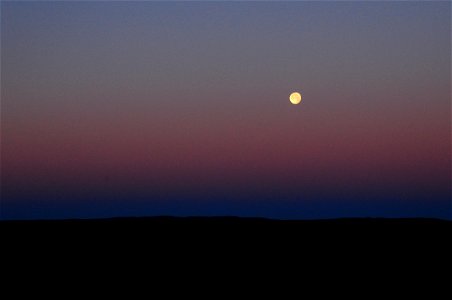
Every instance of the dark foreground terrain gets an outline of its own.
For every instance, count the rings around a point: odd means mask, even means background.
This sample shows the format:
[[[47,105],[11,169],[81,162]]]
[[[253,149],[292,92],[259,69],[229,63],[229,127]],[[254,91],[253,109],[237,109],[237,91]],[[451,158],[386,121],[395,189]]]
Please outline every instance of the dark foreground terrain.
[[[141,266],[144,261],[151,261],[152,265],[162,263],[193,264],[192,269],[196,269],[199,262],[206,262],[214,268],[219,265],[227,266],[237,263],[236,258],[264,269],[270,263],[292,268],[294,264],[317,266],[322,264],[329,268],[334,265],[341,264],[340,270],[349,269],[351,264],[367,267],[368,272],[380,268],[386,271],[398,266],[417,268],[421,265],[447,270],[445,262],[449,260],[451,251],[452,221],[436,219],[382,219],[376,218],[313,220],[275,220],[259,218],[217,217],[148,217],[146,218],[122,218],[75,220],[7,221],[0,221],[0,237],[4,250],[10,251],[4,258],[20,256],[21,260],[4,260],[16,263],[24,259],[28,262],[39,261],[46,265],[45,257],[53,261],[59,256],[64,267],[68,262],[79,263],[72,258],[83,256],[97,262],[103,262],[110,266],[116,266],[118,259],[124,262],[135,261],[134,265]]]
[[[249,225],[253,224],[260,225],[282,225],[299,226],[322,225],[394,225],[392,226],[403,225],[452,226],[452,221],[442,219],[426,218],[346,218],[328,219],[306,220],[284,220],[261,218],[237,217],[182,217],[160,216],[158,217],[125,217],[111,218],[89,219],[70,219],[48,220],[1,220],[0,224],[7,225],[5,224],[16,225],[22,224],[27,225],[61,225],[76,224],[83,225],[108,224],[137,225],[149,224],[150,225],[207,225]]]
[[[79,219],[23,220],[1,220],[0,224],[31,224],[38,225],[59,224],[63,225],[72,224],[88,224],[92,225],[97,224],[147,224],[151,225],[164,224],[186,224],[184,225],[207,224],[217,225],[219,224],[230,225],[234,224],[247,225],[253,224],[260,225],[288,225],[292,226],[319,225],[355,225],[359,224],[366,225],[375,225],[379,224],[384,225],[419,225],[452,226],[452,221],[443,219],[423,218],[347,218],[327,219],[305,220],[284,220],[261,218],[233,217],[176,217],[163,216],[159,217],[125,217],[111,218],[89,219]]]
[[[424,218],[348,218],[328,219],[306,220],[284,220],[261,218],[233,217],[180,217],[161,216],[157,217],[128,217],[88,219],[24,220],[0,220],[0,226],[4,228],[24,227],[43,228],[62,227],[74,226],[81,228],[87,227],[94,228],[100,226],[111,226],[138,227],[145,226],[158,227],[162,228],[176,226],[181,229],[186,226],[207,227],[212,226],[216,228],[222,227],[231,229],[236,228],[256,227],[295,228],[343,228],[356,229],[360,226],[379,228],[391,227],[392,229],[399,228],[415,228],[452,227],[452,221],[442,219]]]
[[[68,241],[75,244],[88,242],[92,245],[107,243],[116,243],[120,245],[138,244],[147,246],[151,245],[160,247],[164,245],[176,244],[180,247],[198,246],[204,244],[212,245],[219,244],[230,246],[240,246],[258,244],[270,247],[286,247],[290,245],[296,247],[318,247],[323,244],[323,249],[342,247],[374,247],[383,247],[390,252],[397,244],[411,249],[415,247],[419,250],[427,247],[431,250],[450,248],[452,233],[452,221],[437,219],[418,218],[400,219],[370,218],[353,218],[314,220],[279,220],[260,218],[219,217],[139,217],[131,218],[85,219],[61,220],[7,221],[0,221],[0,230],[3,240],[9,237],[20,242],[34,241],[33,245],[41,244],[45,240],[60,243]]]
[[[56,220],[5,220],[0,222],[0,227],[3,231],[16,230],[26,233],[36,232],[40,234],[57,232],[93,234],[100,234],[104,235],[110,233],[131,235],[140,234],[155,236],[170,233],[177,235],[202,235],[206,234],[216,236],[223,234],[250,235],[279,235],[291,234],[307,236],[319,233],[332,236],[336,234],[343,235],[359,235],[363,238],[377,234],[396,235],[401,237],[413,234],[418,236],[450,233],[452,228],[452,221],[438,219],[418,218],[395,219],[375,218],[355,218],[308,220],[280,220],[261,218],[219,217],[138,217],[132,218],[80,219]]]

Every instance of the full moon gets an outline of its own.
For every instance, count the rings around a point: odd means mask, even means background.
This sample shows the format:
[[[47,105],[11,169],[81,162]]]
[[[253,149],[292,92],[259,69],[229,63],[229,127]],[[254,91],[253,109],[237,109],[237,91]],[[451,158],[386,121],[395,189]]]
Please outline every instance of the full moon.
[[[294,92],[290,94],[289,99],[291,103],[295,105],[300,103],[302,98],[300,93],[296,92]]]

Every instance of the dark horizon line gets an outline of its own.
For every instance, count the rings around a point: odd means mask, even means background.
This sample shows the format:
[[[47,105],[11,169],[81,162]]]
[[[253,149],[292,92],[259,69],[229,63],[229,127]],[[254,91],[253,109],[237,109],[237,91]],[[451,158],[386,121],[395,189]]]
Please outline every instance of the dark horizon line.
[[[159,216],[139,216],[117,217],[83,218],[62,218],[40,219],[0,219],[0,223],[62,223],[77,222],[81,223],[98,222],[126,222],[153,221],[157,222],[161,221],[188,222],[201,222],[218,221],[241,222],[281,223],[326,223],[330,222],[337,223],[342,223],[353,222],[353,223],[402,222],[410,223],[413,222],[439,222],[452,223],[452,219],[429,217],[343,217],[329,218],[307,219],[284,219],[261,217],[243,217],[230,215],[224,216],[181,216],[161,215]]]

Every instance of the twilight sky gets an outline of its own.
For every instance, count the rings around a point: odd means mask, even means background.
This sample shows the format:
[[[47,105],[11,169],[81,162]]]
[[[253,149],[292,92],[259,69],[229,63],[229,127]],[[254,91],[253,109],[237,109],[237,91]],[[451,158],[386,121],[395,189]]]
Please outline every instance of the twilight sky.
[[[289,219],[343,217],[451,217],[451,2],[74,2],[2,2],[1,10],[1,218],[7,219],[62,218],[157,215],[222,215],[255,216]],[[301,105],[291,105],[288,98],[291,91],[299,91],[304,95]]]

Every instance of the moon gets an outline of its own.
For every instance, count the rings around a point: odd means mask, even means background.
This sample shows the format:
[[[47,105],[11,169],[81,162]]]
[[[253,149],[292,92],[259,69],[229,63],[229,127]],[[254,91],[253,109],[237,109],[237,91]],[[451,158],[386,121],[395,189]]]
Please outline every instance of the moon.
[[[291,103],[295,105],[300,103],[302,98],[300,93],[296,92],[294,92],[290,94],[289,99]]]

